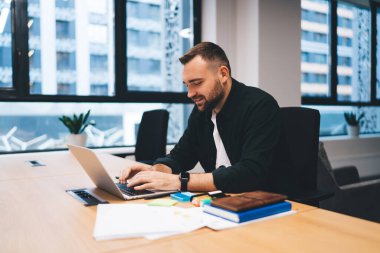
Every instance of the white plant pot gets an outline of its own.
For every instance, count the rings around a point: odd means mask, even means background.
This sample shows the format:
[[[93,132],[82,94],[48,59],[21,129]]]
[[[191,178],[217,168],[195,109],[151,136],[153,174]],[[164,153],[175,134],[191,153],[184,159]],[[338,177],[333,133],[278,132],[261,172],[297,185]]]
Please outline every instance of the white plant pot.
[[[357,138],[359,136],[360,130],[360,126],[353,126],[347,125],[347,131],[349,136]]]
[[[81,134],[69,134],[67,137],[67,144],[70,144],[80,146],[86,146],[87,136],[87,134],[83,133]]]

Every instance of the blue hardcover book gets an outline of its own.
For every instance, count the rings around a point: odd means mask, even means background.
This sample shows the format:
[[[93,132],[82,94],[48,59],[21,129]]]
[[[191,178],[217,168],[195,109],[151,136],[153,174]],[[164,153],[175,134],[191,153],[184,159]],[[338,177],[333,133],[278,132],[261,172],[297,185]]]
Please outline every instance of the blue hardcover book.
[[[203,211],[210,214],[229,220],[235,222],[239,223],[268,216],[284,212],[291,210],[291,203],[284,201],[285,202],[276,203],[261,207],[240,212],[235,212],[231,211],[221,208],[208,205],[203,206]]]

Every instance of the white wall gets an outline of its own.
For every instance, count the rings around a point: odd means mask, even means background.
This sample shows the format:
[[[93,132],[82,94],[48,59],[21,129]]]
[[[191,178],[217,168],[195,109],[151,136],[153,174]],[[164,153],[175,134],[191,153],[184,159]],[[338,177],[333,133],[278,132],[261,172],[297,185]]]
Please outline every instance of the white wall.
[[[230,60],[233,77],[249,85],[259,87],[273,95],[281,106],[300,106],[300,0],[289,0],[285,1],[277,0],[203,0],[202,35],[203,41],[212,41],[220,45],[226,52]],[[284,94],[284,90],[289,91]]]
[[[233,75],[240,81],[248,85],[256,86],[260,86],[261,82],[259,80],[259,35],[258,37],[259,29],[259,10],[258,6],[259,2],[258,0],[240,0],[236,2],[237,6],[236,25],[235,32],[236,30],[236,41],[239,46],[236,46],[236,61],[232,63],[233,65]]]
[[[230,59],[233,77],[249,85],[257,86],[273,95],[282,107],[287,106],[297,106],[301,105],[300,80],[301,73],[300,66],[300,12],[300,0],[203,0],[202,19],[202,40],[215,42],[224,48]],[[380,137],[373,136],[358,139],[338,138],[323,139],[328,154],[333,166],[339,166],[352,164],[357,166],[361,176],[369,176],[375,174],[380,174]]]
[[[236,30],[235,32],[236,22],[235,16],[236,10],[236,1],[224,0],[206,0],[202,2],[203,6],[202,7],[203,12],[202,15],[202,41],[210,41],[219,44],[225,51],[229,58],[231,65],[236,61]]]
[[[289,0],[285,1],[277,0],[260,0],[259,3],[259,64],[259,87],[267,91],[276,98],[280,106],[298,106],[301,104],[300,81],[300,50],[301,46],[300,37],[300,15],[301,11],[300,4],[300,0]]]

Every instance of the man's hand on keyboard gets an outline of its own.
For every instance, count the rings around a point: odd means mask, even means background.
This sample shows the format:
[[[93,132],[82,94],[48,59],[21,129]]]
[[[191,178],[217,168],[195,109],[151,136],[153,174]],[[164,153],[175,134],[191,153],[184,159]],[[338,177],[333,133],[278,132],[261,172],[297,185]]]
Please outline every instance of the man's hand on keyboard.
[[[127,180],[133,177],[138,173],[144,171],[155,171],[167,173],[171,174],[172,172],[171,168],[163,164],[159,164],[153,165],[153,166],[141,163],[137,163],[130,166],[128,167],[122,171],[119,177],[119,182],[123,184],[125,184]]]
[[[180,189],[180,183],[178,175],[155,171],[145,170],[147,171],[142,171],[138,173],[128,181],[128,187],[131,187],[137,190],[153,189],[158,190],[176,190]]]
[[[122,171],[119,177],[119,181],[121,184],[125,184],[127,180],[133,177],[138,173],[142,171],[148,171],[152,170],[152,166],[145,164],[139,163],[137,163],[130,166]]]

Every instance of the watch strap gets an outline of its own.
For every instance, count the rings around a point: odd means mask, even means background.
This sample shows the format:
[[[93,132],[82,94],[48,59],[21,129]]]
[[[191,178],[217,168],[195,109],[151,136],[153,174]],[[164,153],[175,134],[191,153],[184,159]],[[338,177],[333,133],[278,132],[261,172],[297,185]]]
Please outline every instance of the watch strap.
[[[188,183],[190,176],[191,175],[187,172],[181,172],[179,175],[180,182],[181,184],[181,189],[180,187],[181,192],[187,192],[188,190]]]

